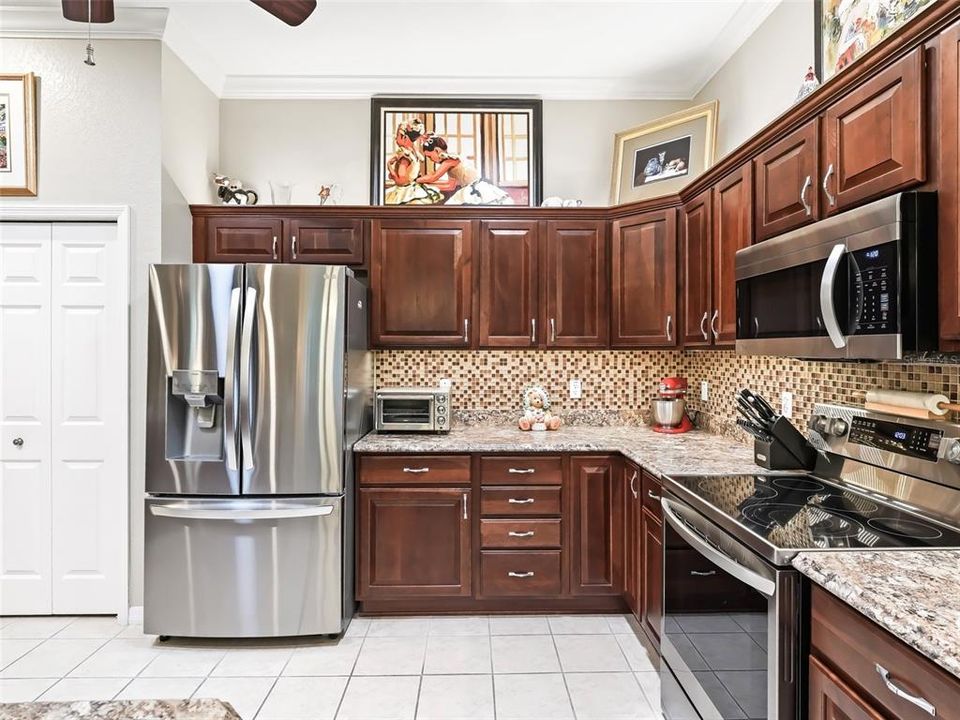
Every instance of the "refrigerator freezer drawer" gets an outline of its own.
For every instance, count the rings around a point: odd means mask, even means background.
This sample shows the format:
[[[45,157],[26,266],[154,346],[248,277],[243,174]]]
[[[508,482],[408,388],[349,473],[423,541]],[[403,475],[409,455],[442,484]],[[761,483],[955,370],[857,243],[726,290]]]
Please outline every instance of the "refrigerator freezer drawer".
[[[342,555],[343,498],[339,497],[282,499],[147,498],[145,511],[145,575],[144,630],[152,634],[195,637],[269,637],[339,633],[343,623]]]

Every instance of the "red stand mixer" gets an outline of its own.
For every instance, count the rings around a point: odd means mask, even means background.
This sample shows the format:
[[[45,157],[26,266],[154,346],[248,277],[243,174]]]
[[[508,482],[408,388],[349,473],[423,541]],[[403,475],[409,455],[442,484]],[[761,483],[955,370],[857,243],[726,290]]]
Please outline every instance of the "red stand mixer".
[[[685,396],[688,389],[687,379],[680,377],[668,377],[662,379],[659,386],[659,395],[653,398],[651,403],[652,407],[653,431],[661,433],[683,433],[694,429],[694,425],[686,412]]]

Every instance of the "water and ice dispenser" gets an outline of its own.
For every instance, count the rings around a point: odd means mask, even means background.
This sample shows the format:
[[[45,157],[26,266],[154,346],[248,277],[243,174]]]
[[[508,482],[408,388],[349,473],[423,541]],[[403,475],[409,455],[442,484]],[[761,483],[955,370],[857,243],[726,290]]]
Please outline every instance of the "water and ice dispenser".
[[[223,393],[224,381],[217,370],[198,370],[176,369],[168,379],[168,388],[166,408],[166,459],[223,460]]]

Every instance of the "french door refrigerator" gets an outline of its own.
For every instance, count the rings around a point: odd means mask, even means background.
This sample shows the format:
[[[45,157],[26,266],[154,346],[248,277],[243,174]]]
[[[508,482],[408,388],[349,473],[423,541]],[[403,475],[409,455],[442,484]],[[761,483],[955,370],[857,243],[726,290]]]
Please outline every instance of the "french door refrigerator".
[[[144,631],[150,634],[203,637],[263,637],[340,633],[353,613],[353,443],[371,428],[372,362],[367,347],[366,289],[345,266],[232,264],[161,265],[150,266],[145,501]]]

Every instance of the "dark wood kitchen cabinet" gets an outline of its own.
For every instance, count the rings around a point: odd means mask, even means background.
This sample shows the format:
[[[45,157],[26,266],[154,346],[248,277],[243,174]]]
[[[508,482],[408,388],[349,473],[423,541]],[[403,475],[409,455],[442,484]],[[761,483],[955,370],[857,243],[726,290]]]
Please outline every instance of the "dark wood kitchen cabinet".
[[[201,227],[195,227],[195,235],[199,233],[205,256],[197,262],[226,263],[243,263],[247,262],[262,263],[278,262],[282,261],[283,222],[281,218],[257,215],[207,217]]]
[[[542,338],[542,324],[540,316],[539,276],[540,272],[539,255],[540,224],[537,220],[524,221],[492,220],[481,222],[477,252],[479,260],[478,322],[479,347],[500,348],[524,348],[537,347]]]
[[[708,189],[685,204],[680,211],[680,281],[683,345],[687,347],[702,347],[711,345],[709,324],[712,307],[712,244],[711,240],[712,222],[712,190]]]
[[[748,162],[718,183],[713,189],[712,228],[712,311],[709,325],[714,345],[732,346],[736,339],[736,307],[735,256],[737,251],[750,246],[753,238],[752,165]]]
[[[613,221],[611,233],[611,272],[610,347],[670,347],[676,345],[678,336],[677,299],[677,242],[676,209],[670,209],[640,214]]]
[[[285,242],[282,253],[285,262],[356,265],[364,262],[364,222],[359,219],[333,217],[329,218],[304,216],[291,218],[285,221]]]
[[[544,253],[544,284],[543,303],[545,321],[545,347],[552,348],[606,347],[608,340],[608,313],[609,291],[607,256],[606,222],[589,220],[550,221],[545,222]]]
[[[218,263],[259,263],[272,262],[359,265],[364,262],[364,220],[337,217],[285,216],[245,212],[237,215],[217,215],[195,219],[195,261]]]
[[[630,461],[623,463],[623,476],[625,508],[624,518],[625,556],[624,583],[624,596],[631,613],[640,621],[642,610],[643,584],[642,519],[641,469]]]
[[[620,475],[616,472],[618,460],[610,456],[572,456],[570,463],[571,508],[569,513],[571,528],[571,593],[575,595],[623,595],[624,552],[624,533],[623,486]]]
[[[814,118],[797,130],[785,136],[755,158],[753,171],[755,186],[755,233],[758,242],[817,220],[820,213],[820,196],[818,184],[820,125],[819,118]]]
[[[467,348],[471,346],[473,329],[472,316],[473,281],[472,260],[473,241],[471,220],[374,220],[371,226],[370,282],[372,295],[371,340],[375,347],[438,347]]]
[[[641,501],[642,505],[640,521],[641,532],[641,626],[654,643],[659,643],[663,616],[663,525],[662,510],[660,506],[661,482],[644,470],[641,474]]]
[[[960,351],[960,23],[955,23],[940,37],[939,115],[940,129],[938,141],[939,173],[939,249],[938,260],[940,347],[941,351]]]

